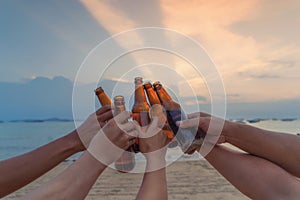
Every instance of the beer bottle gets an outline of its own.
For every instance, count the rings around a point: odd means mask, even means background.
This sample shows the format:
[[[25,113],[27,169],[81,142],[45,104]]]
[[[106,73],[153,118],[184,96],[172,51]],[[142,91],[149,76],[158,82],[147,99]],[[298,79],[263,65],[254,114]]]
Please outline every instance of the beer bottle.
[[[179,128],[176,124],[177,121],[180,121],[186,119],[186,117],[179,104],[173,100],[167,92],[162,86],[162,84],[158,81],[153,84],[153,86],[162,104],[166,111],[167,115],[167,119],[170,126],[176,136],[178,142],[183,152],[187,153],[192,151],[199,147],[202,143],[203,139],[197,138],[196,137],[197,132],[196,130],[188,129],[183,129]]]
[[[131,147],[126,151],[124,151],[120,158],[115,162],[115,167],[118,171],[122,172],[126,172],[130,171],[134,168],[135,164],[135,159],[132,147]],[[95,90],[95,94],[96,94],[101,105],[102,106],[107,105],[111,105],[112,103],[111,99],[108,96],[101,87],[99,87]],[[125,111],[125,105],[123,96],[116,96],[114,99],[114,106],[115,104],[114,111],[115,115],[116,115],[124,111]]]
[[[153,88],[151,83],[150,82],[146,82],[144,85],[144,88],[146,92],[147,96],[151,106],[154,106],[156,104],[162,105],[156,93]],[[174,138],[174,134],[167,121],[166,120],[165,124],[162,129],[163,129],[163,132],[167,135],[169,139],[173,139],[169,144],[168,147],[170,148],[174,148],[178,146],[178,142],[176,141],[177,140],[172,138]]]
[[[157,105],[155,104],[161,105],[161,103],[156,93],[153,88],[151,83],[150,82],[146,82],[144,85],[144,88],[146,92],[147,96],[151,106]],[[167,122],[165,122],[165,126],[163,128],[164,132],[170,139],[174,138],[174,135]],[[163,112],[162,110],[161,112]]]
[[[119,159],[115,161],[115,168],[120,172],[126,173],[132,170],[135,166],[135,157],[134,152],[132,146],[125,151],[124,151]],[[126,110],[125,107],[124,97],[119,95],[114,97],[114,114],[116,115]]]
[[[99,102],[100,102],[101,106],[110,105],[112,104],[112,102],[110,98],[108,96],[104,91],[102,88],[103,87],[97,87],[99,88],[95,89],[95,93],[98,98]]]
[[[134,104],[132,108],[132,119],[137,121],[141,127],[148,125],[149,123],[150,125],[149,108],[150,110],[149,105],[146,99],[146,98],[143,86],[143,81],[142,77],[136,77],[135,80],[135,89],[134,100]],[[140,152],[138,142],[138,137],[136,141],[137,142],[133,145],[135,153]]]

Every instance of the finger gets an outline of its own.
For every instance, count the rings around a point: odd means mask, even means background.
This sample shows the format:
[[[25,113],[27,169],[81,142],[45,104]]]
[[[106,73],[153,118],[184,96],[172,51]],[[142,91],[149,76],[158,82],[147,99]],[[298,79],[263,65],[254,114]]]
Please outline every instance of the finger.
[[[193,119],[189,119],[181,121],[177,121],[176,124],[178,126],[182,128],[186,128],[195,127],[199,125],[200,119],[201,118],[191,118]]]
[[[120,129],[126,132],[133,131],[131,130],[136,130],[137,128],[137,127],[136,123],[132,122],[128,122],[124,124],[120,124],[119,127]]]
[[[221,144],[226,142],[226,140],[225,136],[221,135],[220,134],[219,140],[218,138],[217,144]]]
[[[201,112],[194,112],[196,113],[192,113],[187,115],[188,119],[196,118],[203,117],[211,117],[211,115],[207,113]]]
[[[221,143],[221,140],[222,142],[224,138],[220,136],[211,135],[207,135],[206,137],[206,141],[209,142],[209,143],[215,145],[213,144],[217,144]]]
[[[123,111],[123,112],[114,117],[115,121],[118,123],[122,124],[126,122],[127,122],[131,115],[131,113],[127,111]]]
[[[131,121],[135,124],[135,127],[138,133],[144,132],[142,130],[142,128],[139,123],[135,120]]]
[[[137,130],[133,130],[125,133],[127,134],[129,139],[132,139],[138,137],[139,133]]]
[[[128,133],[129,137],[127,138],[132,139],[138,138],[137,137],[139,133],[136,131],[132,131]]]
[[[196,118],[200,117],[200,112],[197,112],[193,113],[187,114],[188,119]]]
[[[154,117],[152,120],[151,124],[145,129],[147,131],[142,131],[139,135],[139,137],[143,138],[147,138],[151,137],[155,135],[162,130],[158,125],[159,123],[159,119],[158,117]]]
[[[165,117],[166,115],[166,114],[163,107],[161,106],[163,105],[156,104],[154,105],[150,108],[149,115],[150,113],[150,118],[155,117]]]
[[[97,115],[97,118],[99,122],[105,122],[113,118],[113,114],[112,110],[108,110],[107,112],[100,114],[102,115]]]
[[[211,117],[211,115],[207,113],[204,112],[200,112],[200,117]]]
[[[112,105],[107,105],[103,106],[95,112],[97,113],[95,114],[100,115],[112,109],[111,106]]]

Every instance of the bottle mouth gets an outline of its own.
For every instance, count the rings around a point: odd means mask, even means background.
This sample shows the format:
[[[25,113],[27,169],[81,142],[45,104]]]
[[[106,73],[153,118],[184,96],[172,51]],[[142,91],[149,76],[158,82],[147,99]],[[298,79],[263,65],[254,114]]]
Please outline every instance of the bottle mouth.
[[[145,89],[153,88],[152,87],[152,86],[151,82],[147,82],[143,85]]]
[[[97,95],[104,92],[103,88],[101,87],[99,87],[94,90],[94,91],[96,95]]]
[[[120,95],[118,95],[114,97],[114,104],[117,105],[124,105],[125,101],[124,102],[124,97]]]
[[[135,84],[143,84],[143,78],[141,77],[135,77],[134,81],[135,79]]]
[[[153,83],[153,87],[156,89],[157,88],[159,88],[163,85],[159,82],[161,81],[157,81]]]

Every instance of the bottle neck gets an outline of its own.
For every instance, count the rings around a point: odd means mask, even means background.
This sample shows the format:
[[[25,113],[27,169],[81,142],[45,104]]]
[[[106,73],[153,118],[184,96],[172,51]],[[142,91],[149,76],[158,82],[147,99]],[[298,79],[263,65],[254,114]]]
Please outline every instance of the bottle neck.
[[[160,104],[160,102],[159,98],[156,93],[152,87],[150,87],[146,89],[146,91],[148,98],[149,101],[151,106],[155,105],[156,104]]]
[[[95,91],[96,96],[97,96],[99,101],[102,106],[109,105],[113,104],[112,103],[111,99],[109,97],[104,91],[102,88],[103,87],[98,87]]]
[[[116,105],[115,103],[114,108],[114,114],[117,115],[126,110],[125,105]]]
[[[119,114],[124,111],[126,110],[124,98],[124,97],[119,95],[115,97],[114,98],[114,109],[115,115]]]
[[[145,103],[148,104],[146,98],[144,91],[143,85],[141,84],[136,84],[135,87],[135,99],[134,104],[141,104]]]
[[[156,91],[159,98],[161,102],[165,107],[168,103],[173,102],[173,100],[172,99],[165,89],[161,86],[160,87],[156,87]]]
[[[98,96],[100,102],[102,106],[109,105],[113,104],[112,103],[111,99],[108,97],[109,96],[104,93],[102,94],[100,95],[102,96]]]

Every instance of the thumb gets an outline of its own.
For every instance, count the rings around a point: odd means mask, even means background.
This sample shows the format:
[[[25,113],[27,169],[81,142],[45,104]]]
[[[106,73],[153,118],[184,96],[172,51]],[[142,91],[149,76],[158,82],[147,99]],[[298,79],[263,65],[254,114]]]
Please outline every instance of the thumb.
[[[153,136],[157,134],[161,129],[159,126],[159,117],[153,117],[152,120],[151,124],[147,127],[146,128],[142,127],[143,131],[142,131],[143,133],[139,135],[139,137],[144,138],[148,138]]]
[[[196,127],[199,125],[200,119],[201,118],[191,118],[193,119],[189,119],[181,121],[177,121],[176,124],[178,126],[181,128],[185,128]]]

